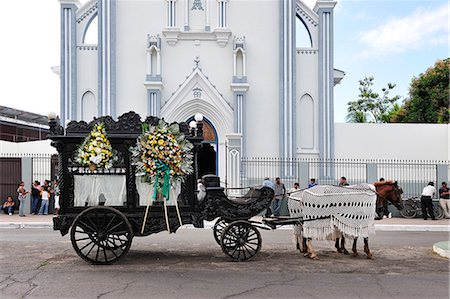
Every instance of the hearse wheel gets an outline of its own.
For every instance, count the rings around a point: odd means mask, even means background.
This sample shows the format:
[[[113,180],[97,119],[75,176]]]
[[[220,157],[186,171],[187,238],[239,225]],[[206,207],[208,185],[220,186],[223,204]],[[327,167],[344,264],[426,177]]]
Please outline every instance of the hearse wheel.
[[[110,264],[115,262],[128,252],[131,245],[133,235],[131,226],[127,218],[119,211],[113,208],[101,206],[103,207],[90,207],[79,214],[73,222],[71,230],[71,242],[76,252],[82,259],[93,264]]]
[[[221,245],[223,252],[231,258],[236,261],[245,261],[250,259],[256,255],[260,251],[262,242],[260,233],[252,224],[246,221],[235,221],[228,225],[224,230],[221,237]]]
[[[214,225],[213,229],[214,239],[216,240],[217,244],[221,245],[221,237],[222,233],[228,224],[223,218],[219,218]]]

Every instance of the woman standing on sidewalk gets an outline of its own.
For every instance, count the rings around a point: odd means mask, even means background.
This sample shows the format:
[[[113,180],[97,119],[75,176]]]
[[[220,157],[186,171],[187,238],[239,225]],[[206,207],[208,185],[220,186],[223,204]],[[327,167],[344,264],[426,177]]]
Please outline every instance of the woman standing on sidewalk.
[[[23,181],[20,181],[19,186],[17,190],[18,194],[19,206],[19,216],[21,217],[25,217],[24,210],[25,205],[26,201],[26,194],[29,193],[25,190]]]

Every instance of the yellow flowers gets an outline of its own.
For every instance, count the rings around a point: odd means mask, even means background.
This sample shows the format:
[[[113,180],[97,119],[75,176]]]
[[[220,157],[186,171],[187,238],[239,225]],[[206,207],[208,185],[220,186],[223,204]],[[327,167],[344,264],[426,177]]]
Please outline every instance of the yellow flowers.
[[[163,172],[157,170],[164,164],[170,169],[170,176],[172,181],[182,181],[185,175],[192,173],[192,155],[190,151],[193,145],[185,139],[184,135],[180,132],[178,124],[168,125],[164,120],[160,120],[159,124],[151,128],[139,137],[136,147],[132,149],[133,157],[133,164],[137,166],[137,172],[145,175],[149,180],[157,174],[161,176]]]
[[[109,141],[106,136],[106,129],[104,123],[97,123],[94,127],[90,133],[79,148],[77,154],[76,160],[80,165],[87,166],[92,163],[99,167],[103,167],[108,168],[112,167],[113,150]]]

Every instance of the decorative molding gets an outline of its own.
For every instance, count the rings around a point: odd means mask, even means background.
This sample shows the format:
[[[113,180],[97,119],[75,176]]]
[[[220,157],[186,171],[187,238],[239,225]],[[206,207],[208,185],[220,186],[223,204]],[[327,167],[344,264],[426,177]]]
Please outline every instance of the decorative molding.
[[[240,50],[244,51],[246,50],[246,41],[245,36],[240,37],[234,36],[233,41],[233,49],[235,53],[238,49],[242,49]]]
[[[95,0],[90,2],[95,2],[90,4],[92,5],[90,7],[89,4],[91,3],[88,3],[82,8],[78,11],[77,10],[78,17],[76,21],[77,23],[81,23],[82,22],[86,19],[92,14],[97,12],[98,10],[98,2]]]
[[[318,54],[318,50],[302,49],[298,49],[296,50],[297,54]]]
[[[203,73],[199,67],[195,67],[193,71],[165,103],[161,110],[161,114],[167,121],[184,120],[188,119],[200,111],[213,125],[216,129],[218,138],[225,138],[225,134],[233,131],[233,108],[225,99],[222,95]],[[193,99],[192,92],[195,87],[202,88],[202,99]]]
[[[148,34],[147,37],[147,49],[152,49],[150,48],[155,47],[156,49],[160,49],[161,47],[161,40],[159,34],[157,35],[152,35]]]
[[[213,31],[214,35],[215,34],[217,42],[221,47],[225,47],[227,44],[231,35],[231,30],[228,29],[218,28]]]
[[[233,92],[245,92],[249,90],[250,84],[246,83],[234,83],[234,82],[230,84],[230,87]]]
[[[191,9],[192,10],[202,10],[202,11],[204,10],[202,4],[201,0],[193,0],[193,5]],[[207,1],[209,0],[205,0]]]
[[[144,85],[147,90],[152,89],[159,90],[163,89],[163,85],[162,81],[146,81],[145,80]]]
[[[312,10],[301,1],[297,0],[296,3],[296,14],[302,18],[303,20],[308,22],[314,26],[315,27],[317,27],[319,23],[319,18],[318,14],[314,11]]]
[[[231,34],[231,30],[218,28],[211,32],[201,31],[203,32],[186,31],[182,31],[178,28],[166,28],[162,30],[162,32],[166,38],[166,42],[171,46],[175,46],[178,41],[193,41],[198,44],[202,41],[217,41],[220,47],[224,47],[228,44]]]
[[[78,45],[77,48],[79,50],[92,50],[96,51],[98,50],[98,46],[96,45]]]
[[[162,32],[166,38],[166,42],[171,46],[175,46],[178,41],[180,33],[181,33],[180,29],[176,28],[166,28],[162,30]]]

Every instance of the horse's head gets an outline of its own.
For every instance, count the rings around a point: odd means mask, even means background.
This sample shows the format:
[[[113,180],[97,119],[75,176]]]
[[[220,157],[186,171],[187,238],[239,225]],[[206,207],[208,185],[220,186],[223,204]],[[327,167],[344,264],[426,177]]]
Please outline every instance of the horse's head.
[[[381,201],[385,201],[386,200],[392,203],[398,210],[402,210],[403,208],[402,197],[403,192],[402,188],[398,185],[397,181],[387,181],[380,184],[376,184],[376,190],[379,197]]]

